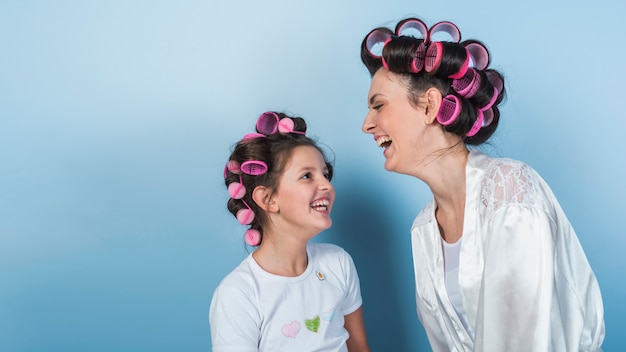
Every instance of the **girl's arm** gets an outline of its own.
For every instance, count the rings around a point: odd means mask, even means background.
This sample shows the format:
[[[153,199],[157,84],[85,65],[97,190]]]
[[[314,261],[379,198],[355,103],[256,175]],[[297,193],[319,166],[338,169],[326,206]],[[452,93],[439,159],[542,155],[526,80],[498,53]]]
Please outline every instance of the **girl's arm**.
[[[345,316],[344,319],[345,320],[344,327],[348,331],[349,337],[347,341],[348,351],[351,352],[368,352],[370,351],[367,340],[366,335],[362,309],[360,306],[356,311]]]

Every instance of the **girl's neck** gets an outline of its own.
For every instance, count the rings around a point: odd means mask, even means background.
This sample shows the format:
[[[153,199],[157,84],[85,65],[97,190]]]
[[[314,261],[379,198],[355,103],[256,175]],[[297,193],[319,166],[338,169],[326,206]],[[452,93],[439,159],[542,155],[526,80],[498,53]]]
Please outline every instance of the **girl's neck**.
[[[272,274],[288,277],[295,277],[301,275],[306,271],[308,264],[308,257],[306,249],[308,242],[290,241],[292,242],[278,241],[273,241],[271,236],[264,235],[261,245],[254,251],[252,255],[255,260],[262,269]]]

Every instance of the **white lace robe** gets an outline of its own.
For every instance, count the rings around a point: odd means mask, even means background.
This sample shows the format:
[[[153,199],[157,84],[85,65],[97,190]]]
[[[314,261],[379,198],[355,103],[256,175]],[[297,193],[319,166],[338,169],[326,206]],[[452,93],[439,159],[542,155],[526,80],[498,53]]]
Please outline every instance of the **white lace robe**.
[[[459,319],[446,293],[441,239],[434,213],[436,206],[434,199],[418,214],[411,229],[418,315],[425,329],[433,351],[560,351],[600,351],[605,334],[602,299],[598,284],[574,231],[549,187],[539,175],[526,164],[514,160],[488,157],[477,151],[470,151],[466,170],[466,201],[462,247],[460,255],[459,284],[463,299],[463,305],[475,335],[473,340]]]

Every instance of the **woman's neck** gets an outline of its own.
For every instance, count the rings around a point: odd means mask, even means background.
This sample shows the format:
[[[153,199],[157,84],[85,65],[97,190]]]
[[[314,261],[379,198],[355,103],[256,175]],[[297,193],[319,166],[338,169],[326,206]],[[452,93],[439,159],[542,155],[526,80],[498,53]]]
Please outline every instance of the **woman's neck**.
[[[466,196],[466,168],[468,152],[450,154],[442,157],[433,167],[437,168],[433,174],[439,176],[432,178],[430,182],[427,182],[433,194],[437,206],[435,214],[442,237],[447,242],[454,243],[462,236],[464,219]]]

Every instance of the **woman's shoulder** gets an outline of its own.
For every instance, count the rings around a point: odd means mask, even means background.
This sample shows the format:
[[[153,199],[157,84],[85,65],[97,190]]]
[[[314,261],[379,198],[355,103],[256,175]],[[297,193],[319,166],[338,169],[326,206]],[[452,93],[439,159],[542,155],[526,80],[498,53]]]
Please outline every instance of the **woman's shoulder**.
[[[481,181],[480,190],[481,203],[488,208],[497,208],[509,205],[532,206],[538,206],[538,202],[544,197],[540,197],[543,181],[537,172],[529,165],[521,161],[509,158],[487,158],[484,164],[484,175]]]

